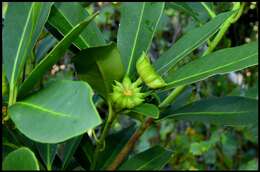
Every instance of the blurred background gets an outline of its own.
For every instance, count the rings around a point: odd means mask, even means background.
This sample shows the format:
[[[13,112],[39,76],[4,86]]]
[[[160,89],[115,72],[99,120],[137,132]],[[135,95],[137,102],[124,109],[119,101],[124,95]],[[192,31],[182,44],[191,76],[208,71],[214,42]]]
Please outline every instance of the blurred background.
[[[258,128],[246,127],[222,127],[198,122],[176,121],[164,121],[161,123],[152,127],[143,135],[135,148],[134,152],[137,153],[145,150],[153,145],[160,144],[165,146],[174,150],[174,156],[164,170],[197,170],[239,169],[244,170],[251,169],[258,169]],[[175,3],[167,2],[167,3],[149,52],[153,62],[165,51],[170,47],[184,34],[196,27],[207,22],[210,18],[206,10],[200,3],[194,2],[187,3],[189,10],[181,8],[183,4],[180,2]],[[176,108],[183,105],[183,104],[208,97],[219,97],[227,95],[237,95],[250,97],[258,99],[258,66],[254,66],[240,71],[227,74],[214,76],[202,81],[193,84],[183,93],[179,97],[173,105]],[[236,23],[232,24],[228,31],[215,50],[225,48],[242,45],[251,41],[258,40],[258,7],[256,2],[248,2],[241,17]],[[120,18],[120,2],[96,2],[92,3],[82,2],[81,3],[89,13],[100,11],[100,13],[95,20],[107,41],[117,41],[117,34]],[[45,77],[44,83],[59,79],[72,79],[75,77],[74,72],[74,68],[70,61],[73,53],[68,51],[64,57],[55,65]],[[47,53],[58,41],[46,30],[42,35],[44,39],[38,42],[35,52],[38,61]],[[207,2],[207,5],[218,14],[232,8],[232,2]],[[182,65],[194,59],[198,58],[208,46],[205,44],[188,56],[177,65]],[[119,130],[123,125],[127,125],[132,121],[124,116],[115,124],[115,130]],[[4,1],[2,13],[4,18],[5,11],[8,5]],[[38,51],[42,48],[46,48],[46,51]],[[194,18],[193,13],[199,14]]]

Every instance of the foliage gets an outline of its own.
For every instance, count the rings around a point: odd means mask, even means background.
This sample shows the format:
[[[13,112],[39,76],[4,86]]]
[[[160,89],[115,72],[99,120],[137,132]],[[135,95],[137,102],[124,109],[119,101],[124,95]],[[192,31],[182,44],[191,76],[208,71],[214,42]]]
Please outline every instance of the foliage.
[[[115,2],[111,3],[65,2],[3,2],[3,61],[2,80],[3,170],[169,170],[182,170],[257,169],[258,129],[258,41],[256,24],[249,32],[247,17],[252,16],[250,20],[257,21],[254,17],[257,10],[256,3],[236,2],[232,3],[194,2]]]

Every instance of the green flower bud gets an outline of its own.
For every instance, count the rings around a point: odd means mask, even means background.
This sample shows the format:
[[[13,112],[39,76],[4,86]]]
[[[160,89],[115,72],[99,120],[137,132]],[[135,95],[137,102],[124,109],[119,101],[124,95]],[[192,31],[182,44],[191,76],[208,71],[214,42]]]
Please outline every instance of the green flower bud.
[[[115,81],[115,85],[113,85],[113,93],[111,93],[111,99],[115,108],[120,109],[126,109],[124,108],[130,109],[136,106],[141,104],[144,100],[145,95],[144,93],[140,93],[141,87],[137,87],[140,85],[140,81],[132,83],[129,77],[127,76],[123,79],[122,83],[120,83],[117,81]]]
[[[141,78],[149,88],[155,89],[163,87],[167,85],[160,75],[156,73],[155,69],[153,67],[150,63],[149,57],[143,52],[141,56],[137,61],[136,65],[137,71]]]

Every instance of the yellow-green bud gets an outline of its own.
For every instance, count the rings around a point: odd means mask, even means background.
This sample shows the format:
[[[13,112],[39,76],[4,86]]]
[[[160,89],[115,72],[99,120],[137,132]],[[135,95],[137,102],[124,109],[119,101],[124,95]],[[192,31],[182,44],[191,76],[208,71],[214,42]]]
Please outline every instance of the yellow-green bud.
[[[148,56],[143,52],[141,56],[137,61],[136,65],[137,71],[140,76],[140,77],[145,83],[149,88],[155,89],[160,88],[166,86],[166,84],[165,82],[159,74],[157,74],[155,70],[151,64]]]

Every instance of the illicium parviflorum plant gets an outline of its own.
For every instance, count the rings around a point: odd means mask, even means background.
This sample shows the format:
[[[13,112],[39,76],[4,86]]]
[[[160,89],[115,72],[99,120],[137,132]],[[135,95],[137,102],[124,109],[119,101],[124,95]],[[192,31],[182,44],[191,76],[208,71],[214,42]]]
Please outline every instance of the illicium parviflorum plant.
[[[237,21],[242,15],[246,15],[252,4],[244,2],[227,2],[223,4],[225,8],[220,7],[218,3],[198,2],[191,3],[183,2],[120,2],[108,3],[108,6],[120,13],[119,20],[116,43],[106,38],[99,28],[101,21],[111,21],[113,15],[107,18],[102,9],[94,13],[93,3],[65,2],[3,2],[3,50],[2,91],[3,159],[2,170],[162,170],[168,164],[177,169],[175,156],[187,156],[195,158],[211,149],[217,149],[213,144],[197,151],[195,156],[193,149],[184,153],[174,153],[183,149],[176,150],[171,138],[165,137],[174,132],[178,120],[193,121],[208,124],[215,124],[219,127],[234,126],[258,127],[258,94],[243,94],[236,93],[229,95],[224,92],[215,97],[213,92],[199,97],[192,94],[200,95],[201,81],[208,87],[213,84],[207,78],[217,75],[226,76],[227,73],[245,69],[249,70],[258,65],[258,40],[253,40],[248,43],[235,43],[226,35],[232,25],[241,28]],[[178,34],[171,30],[174,40],[170,47],[166,46],[158,51],[158,59],[150,50],[153,41],[165,41],[160,35],[165,29],[162,20],[173,17],[179,19],[181,14],[185,17],[180,19],[194,22],[191,26],[181,30]],[[156,126],[159,140],[153,144],[148,144],[146,151],[132,151],[139,139],[150,126]],[[251,72],[250,84],[244,81],[244,88],[250,87],[257,76]],[[234,164],[224,168],[237,169],[238,165]],[[57,72],[49,72],[55,64]],[[232,42],[232,44],[223,44],[223,40]],[[165,128],[169,125],[174,125],[171,130]],[[175,27],[185,27],[177,22]],[[191,124],[189,130],[196,134]],[[203,140],[203,144],[197,143],[202,146],[209,142]],[[204,17],[198,15],[197,9]],[[175,141],[183,140],[178,137]],[[206,138],[210,138],[210,131]]]

